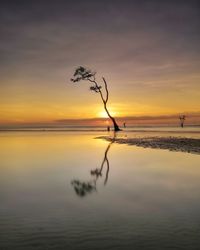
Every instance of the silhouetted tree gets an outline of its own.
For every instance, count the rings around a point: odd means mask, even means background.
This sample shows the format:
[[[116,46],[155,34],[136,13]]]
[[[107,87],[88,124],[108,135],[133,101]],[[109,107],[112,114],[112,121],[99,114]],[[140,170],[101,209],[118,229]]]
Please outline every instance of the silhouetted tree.
[[[185,118],[187,117],[185,115],[181,115],[179,116],[180,122],[180,124],[183,129]]]
[[[104,77],[102,77],[106,94],[104,98],[104,96],[102,90],[102,86],[98,84],[95,77],[96,73],[97,72],[93,72],[89,69],[85,69],[87,68],[81,66],[76,69],[74,74],[74,78],[71,79],[71,81],[75,83],[80,81],[82,80],[86,80],[92,83],[94,85],[90,86],[90,90],[100,94],[104,107],[105,110],[109,118],[112,120],[114,128],[114,131],[120,131],[120,129],[115,119],[109,112],[107,106],[108,99],[109,97],[109,93],[107,85],[107,83]]]

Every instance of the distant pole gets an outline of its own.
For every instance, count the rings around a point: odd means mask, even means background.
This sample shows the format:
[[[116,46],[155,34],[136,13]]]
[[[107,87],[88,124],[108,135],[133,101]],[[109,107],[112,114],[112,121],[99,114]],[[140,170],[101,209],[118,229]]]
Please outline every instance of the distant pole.
[[[186,116],[185,115],[180,115],[179,117],[180,121],[180,125],[183,129],[184,125],[184,124]]]

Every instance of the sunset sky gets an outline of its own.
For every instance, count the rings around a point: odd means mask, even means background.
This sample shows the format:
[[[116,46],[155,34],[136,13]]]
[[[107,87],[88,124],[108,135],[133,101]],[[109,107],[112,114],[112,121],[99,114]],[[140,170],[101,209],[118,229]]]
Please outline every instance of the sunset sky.
[[[198,0],[179,1],[123,0],[104,0],[28,1],[11,1],[1,1],[0,8],[0,125],[33,124],[45,124],[60,123],[73,124],[74,119],[79,123],[93,124],[105,115],[99,95],[89,91],[89,85],[86,81],[75,84],[69,82],[76,67],[82,65],[97,71],[97,78],[105,77],[108,83],[110,92],[109,106],[112,114],[131,121],[135,119],[136,123],[150,119],[162,121],[165,116],[170,119],[175,117],[179,114],[185,114],[191,118],[191,123],[200,124],[200,4]]]

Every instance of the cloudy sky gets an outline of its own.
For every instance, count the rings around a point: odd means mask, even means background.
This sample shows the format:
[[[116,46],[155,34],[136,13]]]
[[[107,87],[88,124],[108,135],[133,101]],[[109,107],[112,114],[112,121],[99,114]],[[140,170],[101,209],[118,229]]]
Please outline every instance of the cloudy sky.
[[[200,112],[200,1],[184,1],[118,0],[102,0],[28,1],[1,1],[0,8],[0,124],[49,123],[66,120],[104,117],[103,107],[98,95],[88,91],[89,87],[88,83],[84,82],[75,85],[69,81],[76,67],[80,65],[86,66],[96,71],[100,81],[103,75],[109,84],[110,96],[109,106],[113,114],[118,117],[140,117],[172,116],[185,113],[197,117]]]

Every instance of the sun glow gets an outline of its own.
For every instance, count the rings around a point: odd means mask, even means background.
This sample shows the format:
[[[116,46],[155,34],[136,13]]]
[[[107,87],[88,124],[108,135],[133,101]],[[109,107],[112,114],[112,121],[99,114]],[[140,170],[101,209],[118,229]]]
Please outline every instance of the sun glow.
[[[107,111],[102,111],[98,113],[98,117],[103,118],[108,118],[108,116],[106,112]],[[116,116],[116,112],[111,111],[110,113],[112,116]]]

